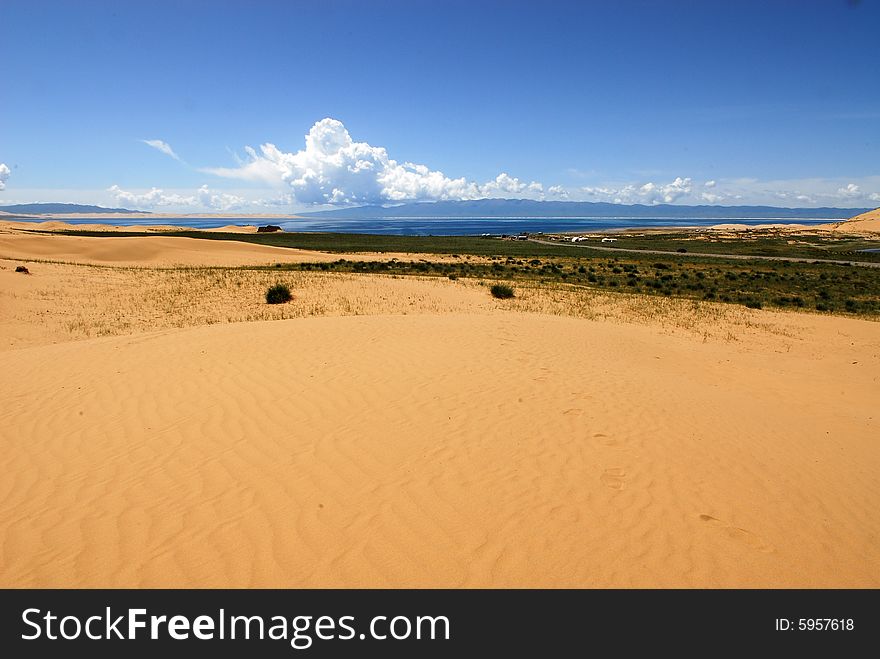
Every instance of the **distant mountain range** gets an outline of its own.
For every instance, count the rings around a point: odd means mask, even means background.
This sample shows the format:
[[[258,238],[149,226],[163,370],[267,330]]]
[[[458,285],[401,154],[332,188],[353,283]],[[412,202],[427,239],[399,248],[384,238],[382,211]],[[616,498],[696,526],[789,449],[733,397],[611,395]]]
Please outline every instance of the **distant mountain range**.
[[[0,212],[25,215],[34,214],[68,214],[72,213],[95,214],[116,213],[139,214],[150,214],[146,211],[139,211],[120,208],[107,208],[99,206],[63,203],[33,203],[31,204],[19,204],[7,206],[0,206]]]
[[[872,209],[864,208],[786,208],[767,206],[715,206],[705,205],[691,206],[664,204],[656,205],[626,205],[600,202],[548,201],[493,199],[468,201],[448,201],[412,203],[389,207],[375,205],[298,214],[302,216],[338,219],[420,218],[496,218],[500,217],[519,218],[563,218],[567,217],[652,218],[782,219],[846,219]]]
[[[375,205],[311,212],[300,212],[298,216],[337,219],[428,218],[651,218],[685,219],[689,218],[732,219],[845,219],[874,209],[868,208],[789,208],[766,206],[725,206],[705,205],[691,206],[666,204],[652,205],[635,204],[629,205],[599,202],[543,201],[508,199],[483,199],[468,201],[446,201],[411,203],[388,207]],[[101,206],[63,203],[34,203],[0,206],[0,211],[16,215],[67,214],[108,214],[112,213],[149,215],[149,211],[140,211],[121,208],[106,208]]]

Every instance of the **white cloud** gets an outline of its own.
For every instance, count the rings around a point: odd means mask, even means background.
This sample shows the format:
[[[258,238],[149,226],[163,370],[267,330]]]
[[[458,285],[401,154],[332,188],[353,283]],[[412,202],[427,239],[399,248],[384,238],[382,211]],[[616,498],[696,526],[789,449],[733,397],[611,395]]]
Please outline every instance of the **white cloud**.
[[[177,194],[165,194],[162,189],[154,188],[144,193],[139,193],[123,190],[116,185],[112,185],[107,191],[112,193],[118,203],[137,208],[152,208],[164,206],[191,206],[195,204],[196,200],[194,196],[185,197]]]
[[[169,156],[178,161],[182,162],[181,158],[175,153],[170,145],[162,140],[154,139],[156,140],[140,140],[145,144]]]
[[[313,125],[305,139],[305,148],[295,153],[284,152],[272,143],[261,144],[259,152],[251,147],[245,147],[249,160],[234,168],[209,168],[204,171],[223,177],[288,185],[299,203],[344,205],[428,200],[473,199],[497,196],[543,198],[543,184],[533,181],[527,183],[502,172],[493,180],[481,184],[461,178],[450,178],[421,164],[396,161],[389,156],[385,148],[354,141],[341,121],[326,117]]]
[[[848,198],[857,198],[863,196],[859,186],[853,183],[849,183],[844,187],[838,188],[837,192],[838,196]]]
[[[620,187],[586,187],[580,188],[587,196],[602,201],[609,201],[619,204],[628,204],[637,203],[646,204],[673,203],[677,200],[691,193],[692,189],[692,180],[688,178],[676,177],[672,182],[664,184],[656,184],[652,182],[641,184],[627,184]]]
[[[850,207],[869,206],[880,200],[880,176],[867,176],[851,181],[836,179],[798,179],[762,181],[754,178],[724,179],[706,181],[701,185],[694,186],[690,178],[678,177],[666,184],[626,182],[568,189],[571,199],[592,201],[603,201],[624,204],[640,203],[651,204],[661,203],[735,205],[758,205],[800,207]]]
[[[248,202],[242,197],[227,193],[210,190],[207,185],[203,185],[198,189],[197,193],[199,201],[202,206],[211,209],[224,211],[242,208]]]
[[[10,175],[11,171],[9,167],[4,163],[0,163],[0,191],[4,190],[6,186],[6,182]]]
[[[569,193],[563,186],[559,185],[555,185],[548,188],[547,192],[551,196],[557,197],[564,200],[569,198]]]
[[[146,192],[139,193],[123,190],[116,185],[112,185],[108,190],[114,197],[117,203],[139,209],[147,209],[169,207],[226,211],[241,208],[247,204],[246,200],[239,196],[212,190],[206,185],[201,186],[193,195],[183,195],[176,193],[166,193],[161,189],[155,187]]]
[[[535,182],[526,183],[521,181],[517,178],[509,176],[507,173],[502,172],[493,180],[479,186],[479,195],[486,197],[493,197],[509,195],[539,195],[543,194],[543,188],[542,184]]]

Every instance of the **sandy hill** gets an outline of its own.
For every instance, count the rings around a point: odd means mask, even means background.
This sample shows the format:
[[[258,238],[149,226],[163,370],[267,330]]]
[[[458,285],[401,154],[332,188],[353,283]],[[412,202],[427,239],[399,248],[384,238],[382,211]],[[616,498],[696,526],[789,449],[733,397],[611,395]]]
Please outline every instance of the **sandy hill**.
[[[880,448],[880,379],[880,335],[877,322],[813,314],[777,313],[655,297],[520,287],[514,300],[497,301],[479,281],[312,272],[285,272],[295,298],[289,305],[265,305],[262,296],[277,272],[155,267],[184,261],[194,266],[340,257],[246,244],[151,235],[138,238],[43,235],[0,230],[0,264],[0,587],[880,587]],[[138,268],[35,263],[29,275],[14,272],[20,258],[108,265],[137,264]]]
[[[838,226],[836,230],[843,231],[852,231],[861,232],[880,233],[880,208],[853,217]]]
[[[791,315],[784,328],[795,340],[775,334],[744,345],[662,333],[657,328],[499,310],[487,313],[328,317],[194,327],[25,348],[0,353],[0,480],[7,486],[0,510],[0,586],[15,587],[879,587],[880,483],[876,375],[880,362],[875,322]]]
[[[138,227],[133,230],[151,235],[99,237],[64,234],[37,234],[30,232],[34,229],[46,231],[93,228],[89,225],[71,225],[54,221],[34,225],[12,222],[0,222],[0,259],[37,260],[98,265],[155,267],[190,266],[236,266],[331,261],[341,258],[356,260],[368,255],[353,253],[344,255],[226,240],[203,240],[195,238],[159,235],[165,227]],[[419,259],[425,256],[390,252],[369,255],[370,260]],[[217,229],[248,234],[254,227],[232,227]],[[93,225],[110,233],[131,228]],[[451,257],[441,256],[434,260],[451,260]]]

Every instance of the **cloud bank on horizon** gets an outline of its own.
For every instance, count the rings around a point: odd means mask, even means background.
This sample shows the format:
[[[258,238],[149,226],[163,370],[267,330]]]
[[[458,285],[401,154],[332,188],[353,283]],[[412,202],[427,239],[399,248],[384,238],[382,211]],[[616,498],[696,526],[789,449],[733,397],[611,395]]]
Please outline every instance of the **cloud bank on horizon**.
[[[399,162],[391,158],[385,148],[354,141],[342,122],[331,118],[324,118],[314,124],[305,138],[305,148],[293,153],[283,151],[271,143],[261,144],[259,152],[251,147],[245,147],[250,159],[235,168],[207,168],[202,170],[220,177],[287,185],[297,202],[309,204],[354,205],[417,201],[459,200],[509,196],[544,198],[543,184],[533,181],[527,183],[502,171],[495,179],[481,184],[461,178],[451,178],[422,164]]]
[[[257,149],[245,147],[248,159],[235,167],[203,168],[204,172],[225,178],[285,187],[289,192],[274,200],[261,200],[260,205],[280,205],[292,202],[310,205],[344,206],[444,200],[468,200],[488,198],[595,201],[623,204],[784,204],[851,204],[880,202],[880,192],[863,190],[859,184],[818,180],[762,182],[755,179],[743,178],[724,181],[708,180],[699,185],[691,177],[677,176],[667,182],[628,182],[595,186],[567,187],[559,184],[547,185],[538,181],[525,182],[503,171],[494,179],[483,183],[450,177],[425,165],[394,160],[384,147],[354,141],[342,122],[329,117],[316,122],[305,137],[305,147],[296,152],[286,152],[267,142]],[[868,183],[880,190],[880,177],[867,177]]]
[[[764,181],[748,178],[696,181],[692,177],[677,176],[667,181],[625,182],[575,186],[526,181],[504,172],[483,183],[462,177],[454,178],[423,164],[396,161],[384,147],[354,141],[342,121],[327,117],[315,123],[304,138],[304,148],[289,153],[268,142],[257,148],[246,146],[247,159],[239,160],[236,167],[205,167],[198,171],[226,179],[265,186],[260,190],[222,191],[204,185],[194,190],[164,190],[155,186],[144,190],[125,190],[114,184],[106,190],[117,204],[139,209],[179,210],[188,212],[209,211],[288,210],[292,208],[341,207],[371,204],[390,205],[401,203],[494,198],[585,201],[643,205],[674,204],[813,206],[868,206],[880,203],[880,176],[862,177],[858,182],[824,179]],[[187,165],[166,140],[154,139],[140,141],[179,162]],[[9,168],[0,163],[0,191],[9,177]]]
[[[204,209],[224,211],[241,209],[248,204],[247,200],[240,196],[212,190],[206,185],[202,186],[191,195],[182,195],[178,193],[165,193],[162,189],[154,188],[144,193],[140,193],[123,190],[117,185],[113,185],[108,190],[114,197],[117,203],[140,209],[169,208],[186,208],[192,210]]]

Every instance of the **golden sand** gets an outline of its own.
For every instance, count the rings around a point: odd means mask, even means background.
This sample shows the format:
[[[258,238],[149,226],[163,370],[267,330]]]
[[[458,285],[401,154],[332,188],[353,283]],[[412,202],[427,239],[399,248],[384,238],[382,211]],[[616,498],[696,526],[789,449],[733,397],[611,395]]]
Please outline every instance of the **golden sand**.
[[[880,453],[876,412],[880,393],[880,334],[877,323],[849,318],[749,310],[729,306],[558,288],[524,287],[510,303],[493,300],[478,281],[288,272],[295,299],[270,310],[259,298],[273,272],[105,267],[51,263],[31,263],[32,276],[13,273],[14,261],[0,260],[0,587],[179,587],[880,587]],[[198,252],[212,263],[251,259],[251,245],[202,241]],[[114,256],[94,254],[115,239],[83,238],[78,248],[63,243],[64,260],[107,263]],[[153,263],[174,263],[183,247],[159,245]]]

